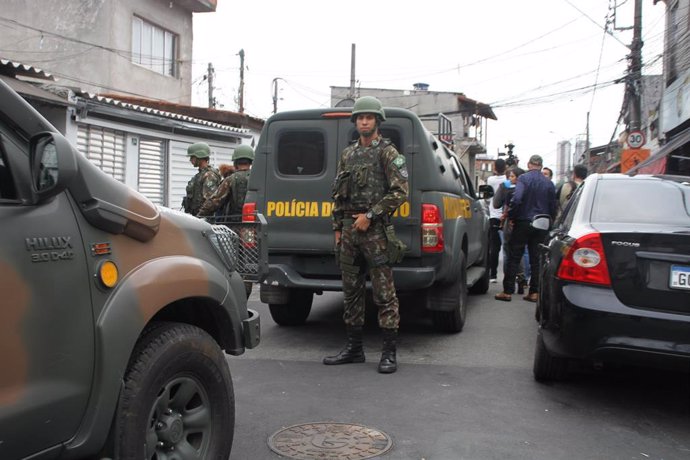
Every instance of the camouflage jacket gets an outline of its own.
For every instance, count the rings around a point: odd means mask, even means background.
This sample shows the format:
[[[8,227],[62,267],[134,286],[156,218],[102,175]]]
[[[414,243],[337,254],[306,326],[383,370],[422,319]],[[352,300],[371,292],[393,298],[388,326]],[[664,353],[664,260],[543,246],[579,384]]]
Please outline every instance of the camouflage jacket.
[[[183,201],[184,211],[193,215],[197,215],[201,206],[207,199],[211,197],[218,187],[220,179],[220,174],[213,166],[209,165],[202,169],[188,182],[186,190],[186,196]]]
[[[215,211],[220,210],[222,215],[238,215],[242,213],[242,208],[246,194],[248,179],[249,181],[250,170],[238,170],[222,180],[214,194],[205,201],[198,212],[198,216],[207,216],[212,215]]]
[[[394,145],[387,139],[378,136],[369,147],[361,146],[358,140],[344,149],[340,158],[334,183],[332,196],[334,203],[332,212],[333,230],[342,230],[342,219],[349,213],[372,211],[376,219],[387,218],[407,199],[409,191],[408,180],[408,173],[404,156],[398,152]]]

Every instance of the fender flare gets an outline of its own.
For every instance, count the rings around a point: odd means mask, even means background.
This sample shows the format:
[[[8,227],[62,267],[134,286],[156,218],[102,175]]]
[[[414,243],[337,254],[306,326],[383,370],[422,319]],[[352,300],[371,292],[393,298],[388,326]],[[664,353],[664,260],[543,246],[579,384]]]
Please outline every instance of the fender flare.
[[[210,299],[224,306],[223,310],[227,313],[235,337],[242,338],[242,321],[235,306],[237,302],[230,289],[230,280],[225,273],[206,261],[194,257],[178,255],[153,259],[135,268],[124,277],[112,293],[98,316],[95,326],[95,361],[91,392],[84,419],[74,439],[66,446],[71,459],[100,450],[105,442],[112,422],[129,359],[139,336],[152,318],[170,303],[184,298],[197,297]],[[170,280],[161,286],[161,279]]]

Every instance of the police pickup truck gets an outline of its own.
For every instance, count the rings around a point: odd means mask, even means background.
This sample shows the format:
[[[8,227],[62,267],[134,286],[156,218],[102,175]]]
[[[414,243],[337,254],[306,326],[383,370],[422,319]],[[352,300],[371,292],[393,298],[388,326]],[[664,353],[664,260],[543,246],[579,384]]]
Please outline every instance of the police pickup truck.
[[[332,108],[280,112],[267,119],[256,148],[244,213],[257,211],[264,214],[271,230],[268,244],[269,274],[260,287],[261,301],[268,304],[273,320],[280,325],[297,325],[305,322],[311,310],[314,294],[342,289],[340,274],[334,255],[334,236],[331,225],[331,192],[340,153],[358,134],[350,120],[351,109]],[[407,247],[404,260],[393,267],[397,290],[411,291],[431,312],[435,328],[440,331],[459,332],[465,323],[468,293],[486,293],[489,284],[488,261],[488,218],[481,199],[491,197],[490,187],[477,193],[468,174],[456,155],[428,131],[413,112],[399,108],[385,108],[386,119],[379,130],[405,155],[409,174],[409,198],[391,217],[397,235]]]

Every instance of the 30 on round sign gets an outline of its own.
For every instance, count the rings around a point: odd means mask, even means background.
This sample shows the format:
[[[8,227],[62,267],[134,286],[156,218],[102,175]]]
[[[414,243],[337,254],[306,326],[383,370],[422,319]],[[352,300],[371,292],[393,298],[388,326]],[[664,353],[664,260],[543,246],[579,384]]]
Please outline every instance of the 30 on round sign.
[[[630,132],[627,137],[627,143],[630,148],[633,149],[641,148],[646,142],[645,136],[643,132],[638,130]]]

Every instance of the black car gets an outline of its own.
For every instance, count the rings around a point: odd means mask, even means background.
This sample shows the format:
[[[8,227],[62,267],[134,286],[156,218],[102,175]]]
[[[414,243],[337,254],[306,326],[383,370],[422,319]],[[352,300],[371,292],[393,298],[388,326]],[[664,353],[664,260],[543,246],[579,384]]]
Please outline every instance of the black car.
[[[565,377],[572,361],[597,364],[614,363],[657,367],[690,369],[690,177],[639,175],[633,177],[620,174],[593,174],[579,187],[554,225],[541,251],[540,285],[536,314],[539,325],[533,369],[535,379],[539,381],[556,380]]]

